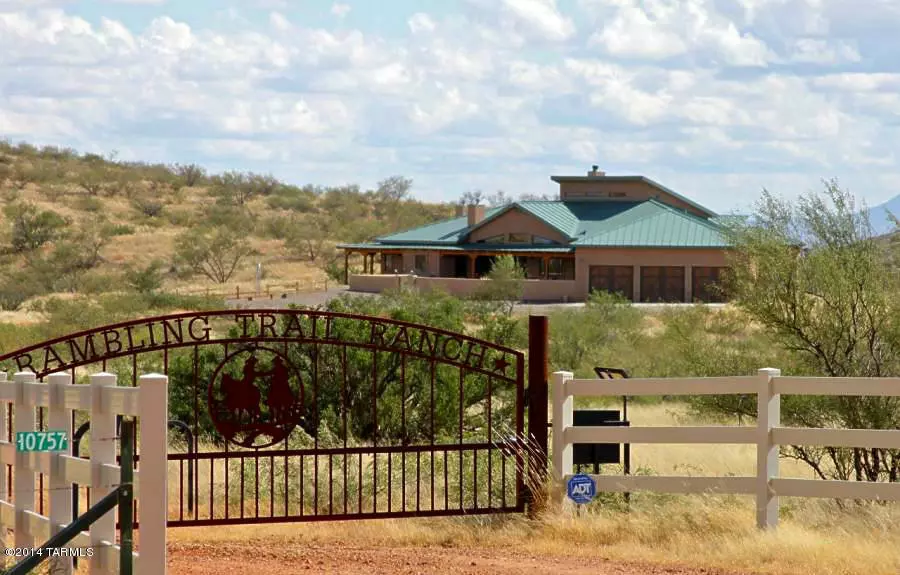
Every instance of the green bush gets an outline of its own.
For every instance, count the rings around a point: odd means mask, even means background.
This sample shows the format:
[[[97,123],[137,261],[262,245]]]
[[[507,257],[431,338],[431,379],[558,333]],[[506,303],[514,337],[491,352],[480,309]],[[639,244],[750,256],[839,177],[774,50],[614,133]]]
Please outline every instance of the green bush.
[[[3,211],[6,218],[12,223],[11,242],[13,251],[17,253],[31,252],[58,238],[68,223],[66,219],[55,212],[48,210],[41,210],[32,204],[24,203],[16,203],[6,206]]]
[[[72,203],[74,208],[83,211],[93,213],[98,213],[103,211],[105,207],[104,202],[99,198],[91,196],[77,196]]]

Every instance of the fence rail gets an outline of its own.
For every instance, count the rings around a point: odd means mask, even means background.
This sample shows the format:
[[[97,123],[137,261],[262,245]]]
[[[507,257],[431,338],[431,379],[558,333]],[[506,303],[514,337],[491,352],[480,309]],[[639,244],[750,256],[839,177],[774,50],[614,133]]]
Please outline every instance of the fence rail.
[[[900,449],[900,430],[784,428],[780,422],[781,395],[856,396],[900,397],[900,378],[848,378],[782,377],[778,369],[760,369],[757,376],[700,378],[603,380],[597,379],[575,379],[571,372],[559,371],[552,375],[553,419],[553,475],[558,484],[558,493],[573,472],[573,443],[720,444],[757,444],[757,476],[742,477],[614,476],[592,475],[599,491],[618,492],[650,491],[664,493],[689,494],[707,493],[756,495],[757,523],[761,528],[775,527],[778,522],[779,496],[786,496],[900,501],[900,483],[779,478],[779,447],[783,445],[805,445],[866,448]],[[757,395],[757,423],[753,426],[655,427],[573,427],[574,396],[637,396],[744,395]]]
[[[10,430],[6,440],[0,440],[0,538],[12,527],[15,547],[35,548],[72,522],[72,502],[73,484],[90,486],[92,493],[98,500],[113,491],[120,479],[120,468],[116,463],[116,416],[137,416],[140,424],[139,444],[142,461],[151,463],[134,472],[134,497],[153,501],[141,509],[141,557],[135,554],[136,572],[141,575],[165,574],[167,411],[167,378],[159,374],[139,377],[139,387],[118,387],[116,375],[105,373],[91,375],[90,385],[74,385],[70,374],[59,373],[48,376],[47,383],[39,383],[32,372],[17,373],[9,382],[6,373],[0,372],[0,433]],[[48,408],[48,418],[44,430],[65,431],[68,440],[72,441],[72,410],[89,411],[92,425],[90,459],[75,457],[62,452],[21,452],[16,450],[13,432],[41,431],[34,413],[37,408]],[[78,534],[67,547],[94,549],[95,555],[89,560],[91,575],[111,575],[118,572],[119,547],[116,543],[115,516],[111,511],[91,525],[90,531]],[[72,573],[72,558],[53,558],[52,573]],[[35,510],[36,495],[43,500],[49,494],[49,517]],[[4,404],[13,404],[11,412]],[[6,559],[0,556],[0,568]]]
[[[237,285],[230,288],[222,285],[190,290],[180,289],[173,290],[176,295],[191,295],[232,299],[256,300],[261,299],[280,299],[292,294],[311,293],[327,291],[330,282],[326,279],[322,281],[298,281],[275,284],[263,284],[260,289],[248,288]],[[333,286],[338,284],[331,282]]]

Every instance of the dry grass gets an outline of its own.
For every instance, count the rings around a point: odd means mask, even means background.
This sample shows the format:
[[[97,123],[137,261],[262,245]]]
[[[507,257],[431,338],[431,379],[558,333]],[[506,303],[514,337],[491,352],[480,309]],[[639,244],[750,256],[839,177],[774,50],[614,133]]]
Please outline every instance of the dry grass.
[[[774,533],[756,530],[753,497],[664,496],[636,494],[629,511],[615,503],[576,515],[566,510],[551,510],[536,522],[520,517],[366,521],[347,523],[292,524],[232,527],[225,529],[195,528],[170,529],[172,541],[199,542],[255,541],[267,545],[346,543],[349,531],[356,546],[431,546],[504,548],[556,555],[580,555],[601,558],[723,568],[744,572],[837,575],[875,575],[900,573],[900,505],[850,505],[843,510],[831,501],[782,499],[782,524]],[[656,474],[697,475],[753,474],[755,456],[753,446],[640,446],[633,447],[634,465],[651,469]],[[630,407],[629,418],[637,425],[683,425],[689,423],[684,407],[668,405]],[[796,462],[782,461],[783,476],[810,477],[810,473]]]

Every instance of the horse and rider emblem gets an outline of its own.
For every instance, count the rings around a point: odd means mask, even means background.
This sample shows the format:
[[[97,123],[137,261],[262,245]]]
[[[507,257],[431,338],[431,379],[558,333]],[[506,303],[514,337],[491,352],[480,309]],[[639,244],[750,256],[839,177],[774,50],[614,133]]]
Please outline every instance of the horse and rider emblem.
[[[216,370],[208,387],[209,413],[216,428],[226,440],[243,447],[258,448],[270,446],[285,440],[294,428],[301,422],[304,412],[302,383],[298,372],[284,354],[268,348],[255,348],[236,352],[226,357]]]

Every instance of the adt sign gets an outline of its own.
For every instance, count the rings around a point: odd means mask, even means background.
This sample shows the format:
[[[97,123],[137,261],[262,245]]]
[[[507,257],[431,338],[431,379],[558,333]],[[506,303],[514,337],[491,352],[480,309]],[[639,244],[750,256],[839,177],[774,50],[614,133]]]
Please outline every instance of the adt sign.
[[[583,474],[576,474],[569,479],[567,486],[567,496],[577,504],[587,504],[596,496],[596,486],[595,482],[589,475]]]

